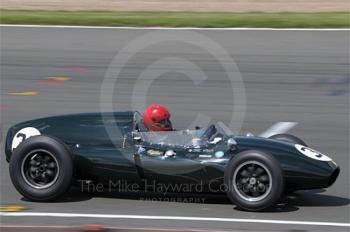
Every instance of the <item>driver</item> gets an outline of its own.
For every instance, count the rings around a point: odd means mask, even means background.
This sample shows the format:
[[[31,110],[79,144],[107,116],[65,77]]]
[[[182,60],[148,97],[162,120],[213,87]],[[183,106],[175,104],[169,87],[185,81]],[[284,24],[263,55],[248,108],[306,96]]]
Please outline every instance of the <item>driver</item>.
[[[144,126],[149,130],[147,131],[171,131],[173,130],[171,121],[170,120],[170,114],[168,110],[165,106],[161,105],[149,105],[144,112],[143,117],[143,122]]]

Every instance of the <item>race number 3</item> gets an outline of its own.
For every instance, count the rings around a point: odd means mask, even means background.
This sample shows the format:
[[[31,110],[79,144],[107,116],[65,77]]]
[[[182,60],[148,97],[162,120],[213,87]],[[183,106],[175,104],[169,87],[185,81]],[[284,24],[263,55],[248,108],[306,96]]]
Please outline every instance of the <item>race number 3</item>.
[[[332,161],[332,159],[325,155],[315,150],[305,146],[299,144],[295,144],[295,148],[301,153],[310,158],[315,159],[321,161]]]

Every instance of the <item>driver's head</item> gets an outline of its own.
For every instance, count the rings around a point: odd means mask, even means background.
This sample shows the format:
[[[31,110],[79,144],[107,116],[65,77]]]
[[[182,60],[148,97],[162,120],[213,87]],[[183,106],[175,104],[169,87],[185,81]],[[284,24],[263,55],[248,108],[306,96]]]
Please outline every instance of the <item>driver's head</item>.
[[[172,125],[170,119],[170,114],[168,110],[165,106],[159,105],[151,105],[145,109],[143,116],[143,122],[146,128],[150,131],[169,131],[173,130]]]

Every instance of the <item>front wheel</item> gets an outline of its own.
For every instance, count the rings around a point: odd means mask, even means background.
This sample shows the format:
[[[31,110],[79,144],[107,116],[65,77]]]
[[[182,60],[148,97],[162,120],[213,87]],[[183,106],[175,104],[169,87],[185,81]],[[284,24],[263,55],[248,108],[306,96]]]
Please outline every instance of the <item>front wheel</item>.
[[[67,148],[62,144],[53,138],[44,136],[34,136],[21,143],[14,151],[11,158],[9,169],[12,182],[17,190],[26,198],[33,201],[50,201],[55,200],[64,194],[69,189],[73,175],[73,164],[72,157]]]
[[[240,208],[249,211],[260,211],[271,207],[279,201],[284,191],[284,180],[283,173],[278,161],[270,155],[257,151],[244,151],[234,156],[229,162],[225,172],[225,183],[227,187],[227,194],[230,200]]]

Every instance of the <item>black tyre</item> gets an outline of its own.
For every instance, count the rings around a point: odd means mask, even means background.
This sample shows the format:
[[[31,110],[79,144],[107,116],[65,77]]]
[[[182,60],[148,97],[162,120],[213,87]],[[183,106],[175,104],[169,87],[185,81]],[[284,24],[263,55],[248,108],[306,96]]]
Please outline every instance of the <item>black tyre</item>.
[[[225,172],[225,183],[227,187],[227,194],[230,200],[240,208],[249,211],[260,211],[271,207],[279,201],[284,191],[284,179],[283,172],[278,161],[270,155],[257,151],[251,150],[242,152],[234,156],[229,162]]]
[[[34,201],[51,201],[55,200],[64,194],[69,188],[71,184],[73,176],[73,162],[72,157],[65,145],[50,137],[44,136],[34,136],[22,142],[14,151],[11,158],[9,167],[11,180],[15,187],[26,199]]]
[[[268,138],[273,139],[280,140],[291,143],[295,144],[299,144],[304,146],[308,146],[307,145],[304,141],[297,137],[289,134],[278,134],[271,136]]]

